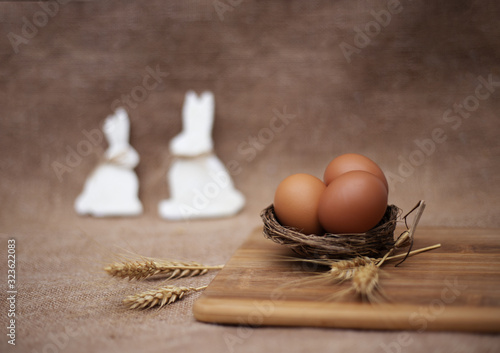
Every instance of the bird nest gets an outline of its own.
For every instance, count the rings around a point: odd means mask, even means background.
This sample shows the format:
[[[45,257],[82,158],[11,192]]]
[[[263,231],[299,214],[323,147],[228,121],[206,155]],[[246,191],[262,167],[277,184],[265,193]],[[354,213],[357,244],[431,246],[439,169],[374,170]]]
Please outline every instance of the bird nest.
[[[290,248],[299,255],[309,258],[321,258],[340,259],[351,258],[359,256],[380,257],[395,245],[394,233],[401,211],[396,205],[388,205],[385,214],[379,223],[373,228],[366,232],[362,233],[339,234],[327,233],[321,235],[301,233],[298,229],[291,227],[281,225],[277,219],[272,203],[260,213],[264,224],[263,231],[265,237],[270,239],[279,244],[284,245]]]

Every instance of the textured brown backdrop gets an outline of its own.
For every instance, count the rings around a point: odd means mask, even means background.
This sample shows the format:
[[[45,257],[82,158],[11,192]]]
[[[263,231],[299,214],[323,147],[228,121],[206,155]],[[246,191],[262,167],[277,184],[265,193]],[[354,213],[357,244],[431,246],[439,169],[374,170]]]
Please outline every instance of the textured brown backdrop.
[[[259,211],[270,203],[278,182],[291,173],[306,172],[319,176],[330,159],[344,152],[363,153],[378,162],[390,178],[390,201],[407,210],[422,198],[428,205],[421,224],[429,226],[470,227],[499,227],[500,87],[500,4],[495,1],[452,1],[436,3],[417,1],[150,1],[146,2],[80,1],[65,3],[0,2],[0,102],[1,244],[5,250],[8,238],[17,238],[18,263],[17,344],[13,351],[131,351],[203,351],[309,350],[376,352],[397,341],[399,333],[269,328],[246,331],[236,328],[196,323],[191,314],[193,296],[165,310],[138,313],[121,310],[120,301],[123,296],[153,285],[109,280],[100,268],[119,247],[146,255],[190,259],[210,263],[224,263],[255,226],[260,226]],[[186,90],[213,90],[216,101],[216,118],[213,133],[217,155],[226,163],[235,162],[234,184],[248,197],[245,211],[230,219],[184,223],[159,220],[156,210],[158,201],[169,196],[165,176],[171,159],[167,144],[181,129],[180,113]],[[103,140],[88,154],[67,164],[70,152],[89,141],[83,132],[98,129],[120,99],[130,114],[132,129],[131,142],[142,158],[137,170],[145,213],[139,218],[101,220],[77,217],[71,205],[106,145]],[[500,342],[496,336],[443,333],[414,333],[405,351],[422,351],[437,347],[453,352],[498,351]],[[161,72],[154,89],[139,89],[150,70]],[[270,135],[276,116],[289,115],[289,125]],[[190,281],[197,284],[209,282],[210,276]],[[1,305],[2,328],[5,322],[5,300]],[[70,168],[58,176],[55,165]],[[0,347],[7,347],[6,336],[2,335]]]

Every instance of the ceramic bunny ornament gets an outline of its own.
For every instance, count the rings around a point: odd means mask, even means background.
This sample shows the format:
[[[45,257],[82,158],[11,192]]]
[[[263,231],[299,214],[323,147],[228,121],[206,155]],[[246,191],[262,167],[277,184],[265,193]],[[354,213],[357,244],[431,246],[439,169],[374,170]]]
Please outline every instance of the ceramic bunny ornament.
[[[170,151],[175,157],[167,176],[167,180],[170,190],[170,199],[161,201],[158,209],[161,217],[172,220],[186,220],[200,218],[210,218],[231,216],[239,212],[245,204],[245,199],[241,192],[235,189],[232,179],[224,165],[213,152],[212,130],[215,104],[213,93],[205,92],[200,96],[190,90],[186,95],[182,113],[183,131],[170,142]]]
[[[137,176],[133,170],[139,163],[139,155],[129,143],[130,122],[126,111],[122,108],[117,108],[113,115],[108,116],[104,123],[103,130],[109,145],[104,155],[104,159],[90,175],[86,181],[82,192],[77,198],[74,206],[77,213],[82,215],[87,214],[98,217],[113,216],[129,216],[141,214],[143,209],[138,196],[139,183]]]

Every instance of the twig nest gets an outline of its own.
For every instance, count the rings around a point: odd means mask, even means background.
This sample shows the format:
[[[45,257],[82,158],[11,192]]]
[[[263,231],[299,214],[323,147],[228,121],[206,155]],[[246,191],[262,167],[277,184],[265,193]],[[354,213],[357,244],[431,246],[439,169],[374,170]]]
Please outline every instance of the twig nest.
[[[306,234],[302,233],[295,228],[281,225],[277,220],[272,203],[260,213],[264,224],[263,233],[266,238],[270,239],[279,244],[284,245],[290,248],[299,255],[308,258],[320,258],[341,259],[350,258],[358,256],[379,257],[388,251],[394,244],[394,231],[401,211],[396,205],[388,205],[383,217],[375,227],[364,233],[336,234],[331,233],[319,234]]]

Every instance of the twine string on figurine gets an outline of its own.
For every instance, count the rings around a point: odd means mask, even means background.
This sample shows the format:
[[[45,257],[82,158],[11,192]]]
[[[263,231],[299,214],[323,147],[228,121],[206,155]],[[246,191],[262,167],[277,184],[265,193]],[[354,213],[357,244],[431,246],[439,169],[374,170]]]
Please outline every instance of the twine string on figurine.
[[[119,166],[126,166],[129,164],[123,162],[123,157],[124,157],[131,151],[131,147],[127,147],[126,149],[112,157],[103,156],[101,159],[100,164],[109,164]]]
[[[100,157],[97,163],[89,174],[90,175],[94,175],[94,174],[101,166],[106,165],[112,165],[120,167],[127,167],[129,163],[124,163],[123,161],[123,157],[127,155],[131,149],[130,145],[127,149],[111,157],[104,155]]]
[[[188,160],[192,160],[200,158],[205,158],[210,156],[214,154],[213,149],[211,149],[208,151],[197,154],[192,155],[188,154],[177,153],[173,154],[174,159]]]

